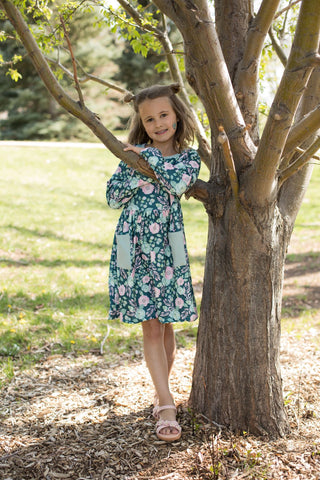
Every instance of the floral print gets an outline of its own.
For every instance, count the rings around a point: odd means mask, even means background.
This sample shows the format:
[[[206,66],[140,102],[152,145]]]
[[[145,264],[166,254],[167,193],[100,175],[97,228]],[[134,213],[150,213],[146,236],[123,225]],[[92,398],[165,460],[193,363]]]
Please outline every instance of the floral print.
[[[148,147],[141,151],[141,156],[148,162],[155,172],[158,182],[143,175],[121,161],[116,171],[107,184],[106,196],[108,204],[111,208],[123,208],[116,229],[111,255],[109,281],[110,306],[109,319],[119,318],[125,323],[138,323],[157,317],[161,323],[192,321],[197,318],[197,313],[186,246],[180,196],[190,188],[199,176],[200,160],[198,153],[191,148],[179,154],[164,158],[158,148]]]

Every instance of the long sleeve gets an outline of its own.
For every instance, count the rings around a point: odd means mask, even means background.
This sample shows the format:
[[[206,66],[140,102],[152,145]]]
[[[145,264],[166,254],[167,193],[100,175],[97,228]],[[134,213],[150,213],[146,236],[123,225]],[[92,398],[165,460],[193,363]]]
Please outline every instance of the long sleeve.
[[[149,147],[142,151],[140,155],[148,162],[154,171],[159,182],[171,193],[180,196],[184,193],[194,184],[198,177],[201,163],[199,155],[196,150],[190,149],[186,150],[180,154],[179,159],[172,162],[170,157],[163,157],[161,153],[157,148]]]
[[[150,182],[150,179],[149,179],[127,165],[121,160],[116,171],[107,183],[106,195],[107,203],[111,208],[118,209],[128,202],[135,194],[137,192],[138,188]]]

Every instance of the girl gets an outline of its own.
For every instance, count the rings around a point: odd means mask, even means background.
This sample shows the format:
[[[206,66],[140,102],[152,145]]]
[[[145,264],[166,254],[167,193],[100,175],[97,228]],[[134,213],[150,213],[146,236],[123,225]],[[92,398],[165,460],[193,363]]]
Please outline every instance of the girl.
[[[193,141],[193,122],[185,106],[177,96],[179,84],[168,86],[156,85],[143,90],[135,96],[127,96],[124,101],[132,101],[135,111],[125,151],[133,151],[145,159],[155,172],[158,181],[153,180],[133,169],[121,161],[115,173],[108,182],[106,196],[110,208],[124,207],[117,225],[111,254],[109,282],[110,304],[109,319],[119,318],[126,323],[142,323],[145,360],[155,387],[155,406],[153,414],[158,419],[156,430],[158,438],[169,442],[177,440],[181,437],[181,428],[176,419],[176,410],[169,386],[169,378],[175,355],[174,322],[193,321],[198,317],[192,285],[180,201],[180,197],[191,187],[198,177],[201,159],[195,150],[186,148],[188,143]]]

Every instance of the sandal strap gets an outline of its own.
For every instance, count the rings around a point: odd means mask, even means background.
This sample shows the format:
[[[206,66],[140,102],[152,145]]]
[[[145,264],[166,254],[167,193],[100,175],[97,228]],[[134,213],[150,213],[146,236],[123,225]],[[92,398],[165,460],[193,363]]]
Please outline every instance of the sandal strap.
[[[164,410],[170,409],[174,409],[176,412],[176,408],[175,405],[166,405],[162,406],[156,405],[153,410],[153,415],[156,419],[159,418],[159,413]]]
[[[157,433],[161,433],[160,432],[163,428],[167,428],[169,427],[177,429],[180,434],[181,432],[181,427],[177,421],[175,420],[172,421],[168,420],[164,420],[160,419],[157,423],[156,425],[156,429]]]

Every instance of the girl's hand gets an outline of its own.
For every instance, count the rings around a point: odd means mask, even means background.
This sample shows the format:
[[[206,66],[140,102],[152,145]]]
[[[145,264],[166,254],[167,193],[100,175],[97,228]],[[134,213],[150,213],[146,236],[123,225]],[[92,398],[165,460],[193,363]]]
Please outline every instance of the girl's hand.
[[[127,145],[126,143],[126,147],[122,150],[127,151],[132,151],[139,155],[140,155],[141,151],[146,147],[139,147],[132,145],[128,143]]]

